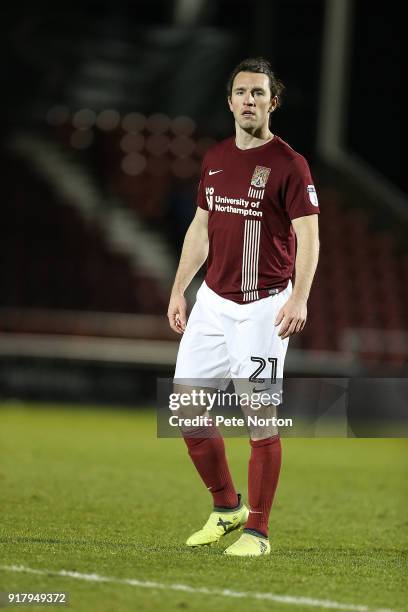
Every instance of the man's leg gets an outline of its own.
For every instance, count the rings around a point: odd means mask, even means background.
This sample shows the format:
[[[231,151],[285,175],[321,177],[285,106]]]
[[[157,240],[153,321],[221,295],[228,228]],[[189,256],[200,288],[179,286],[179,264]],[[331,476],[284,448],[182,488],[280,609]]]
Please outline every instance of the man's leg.
[[[188,448],[188,452],[193,462],[205,485],[212,495],[215,507],[224,508],[233,508],[238,506],[238,498],[229,469],[225,452],[224,440],[218,431],[211,431],[210,428],[204,428],[200,431],[196,431],[197,435],[202,437],[183,437]]]
[[[241,496],[236,492],[228,466],[223,438],[215,425],[211,424],[207,426],[180,428],[190,456],[200,476],[213,497],[214,509],[204,526],[188,538],[186,544],[193,547],[212,544],[231,531],[242,528],[248,517],[248,510],[241,500]],[[194,406],[191,401],[190,406],[183,406],[181,414],[184,418],[192,418],[199,416],[211,418],[208,411],[203,407]],[[176,390],[182,389],[186,395],[186,387],[175,386]],[[206,393],[216,393],[214,389],[210,390],[206,389]]]
[[[248,426],[251,451],[248,469],[248,499],[250,507],[250,514],[244,531],[268,538],[268,523],[271,509],[280,474],[281,462],[281,444],[277,425],[275,424],[277,417],[277,407],[268,402],[269,393],[263,394],[259,393],[250,395],[253,384],[249,384],[249,394],[255,401],[256,410],[250,405],[241,407],[245,417],[257,417],[259,424]],[[261,396],[269,403],[265,405],[259,405]],[[281,381],[277,381],[279,387]]]
[[[259,440],[250,440],[251,448],[251,457],[249,463],[248,484],[250,512],[242,536],[233,544],[226,549],[224,553],[231,556],[259,556],[269,554],[271,549],[268,537],[268,522],[274,496],[278,482],[281,464],[281,452],[280,437],[276,436]]]
[[[213,497],[214,509],[203,528],[188,538],[187,546],[199,546],[218,541],[222,535],[242,526],[247,519],[248,511],[235,489],[229,469],[223,439],[215,425],[182,432],[190,456],[201,478]],[[174,381],[179,391],[187,386],[191,391],[193,387],[210,385],[214,381],[224,382],[229,374],[230,366],[222,327],[219,322],[216,304],[213,304],[213,297],[204,284],[197,296],[197,301],[190,315],[186,330],[180,344]],[[200,413],[196,406],[194,416]],[[201,414],[205,413],[205,407],[201,407]],[[215,386],[209,390],[215,392]],[[183,407],[183,413],[187,412]]]
[[[280,294],[256,302],[243,311],[245,325],[241,325],[241,335],[235,340],[229,341],[229,351],[235,358],[234,377],[247,394],[253,397],[265,393],[271,396],[270,403],[256,412],[257,416],[269,418],[276,417],[276,406],[281,398],[281,388],[284,361],[289,340],[282,340],[278,335],[278,330],[273,324],[277,313],[290,294],[291,287]],[[250,433],[251,453],[248,470],[248,492],[250,512],[242,537],[224,552],[230,555],[243,556],[268,554],[271,550],[268,538],[268,525],[271,509],[279,479],[281,464],[281,444],[276,426],[268,425],[254,428]],[[248,415],[250,409],[243,411]]]
[[[271,421],[277,414],[276,407],[268,404],[255,411],[249,406],[242,408],[245,417],[256,415],[265,425],[248,427],[250,436],[251,453],[248,468],[248,486],[249,516],[245,526],[243,536],[226,550],[226,554],[241,556],[269,554],[270,550],[268,523],[273,502],[279,479],[281,464],[281,444],[277,427],[273,425]]]
[[[248,473],[248,495],[250,510],[249,518],[245,526],[244,532],[258,534],[264,537],[268,538],[268,523],[271,509],[275,493],[278,483],[281,465],[281,444],[279,435],[258,440],[250,440],[251,450]]]
[[[226,509],[236,508],[239,504],[238,496],[233,483],[226,456],[224,441],[215,423],[208,426],[196,427],[182,427],[181,431],[191,459],[204,484],[210,492],[213,498],[214,507]],[[206,410],[206,406],[196,406],[192,404],[188,406],[183,406],[180,410],[180,416],[187,418],[193,418],[197,416],[205,416],[208,420],[212,419],[210,413]],[[175,384],[174,391],[185,396],[191,393],[192,388]],[[215,389],[202,389],[206,394],[215,393]]]

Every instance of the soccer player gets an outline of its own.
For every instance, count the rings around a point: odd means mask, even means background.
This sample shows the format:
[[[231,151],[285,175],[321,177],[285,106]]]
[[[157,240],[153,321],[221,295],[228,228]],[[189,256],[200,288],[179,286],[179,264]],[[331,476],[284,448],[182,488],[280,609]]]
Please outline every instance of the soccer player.
[[[249,58],[235,67],[228,82],[228,104],[235,121],[235,136],[216,144],[204,157],[198,190],[197,211],[186,235],[168,309],[169,324],[181,337],[174,380],[190,381],[191,386],[211,387],[211,381],[227,378],[267,383],[283,377],[283,368],[289,337],[303,330],[307,315],[307,302],[318,259],[318,200],[307,161],[281,138],[270,131],[270,116],[280,105],[284,86],[275,76],[268,61],[263,58]],[[183,434],[192,461],[213,498],[214,509],[204,527],[189,537],[186,544],[190,546],[209,545],[234,529],[244,529],[240,538],[225,550],[225,554],[237,556],[255,556],[269,554],[268,520],[279,477],[281,461],[281,441],[276,431],[250,436],[251,452],[248,471],[248,490],[249,512],[236,490],[228,467],[223,438],[214,427],[209,431],[204,427],[190,437]],[[207,271],[187,324],[185,289],[207,259]],[[295,272],[293,290],[291,280]]]

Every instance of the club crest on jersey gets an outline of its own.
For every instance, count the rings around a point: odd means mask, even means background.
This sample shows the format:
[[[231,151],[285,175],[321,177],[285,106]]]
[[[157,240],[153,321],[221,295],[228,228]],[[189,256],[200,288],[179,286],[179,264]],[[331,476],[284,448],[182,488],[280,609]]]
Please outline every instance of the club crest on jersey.
[[[319,203],[318,202],[318,198],[315,187],[314,185],[308,185],[307,188],[308,196],[309,194],[309,199],[312,205],[316,207],[318,207]]]
[[[265,188],[271,169],[266,167],[256,166],[251,180],[251,185],[258,188]]]

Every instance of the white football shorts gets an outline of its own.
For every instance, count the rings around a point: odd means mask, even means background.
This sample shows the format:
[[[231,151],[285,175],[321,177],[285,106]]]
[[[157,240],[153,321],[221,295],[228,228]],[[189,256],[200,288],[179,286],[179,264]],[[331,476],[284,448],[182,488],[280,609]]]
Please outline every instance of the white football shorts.
[[[247,304],[239,304],[220,296],[211,290],[204,281],[197,293],[197,298],[180,343],[174,379],[175,383],[194,386],[225,389],[231,379],[240,379],[233,383],[238,393],[237,384],[248,380],[253,391],[277,390],[282,380],[284,364],[289,338],[282,340],[278,334],[279,326],[275,327],[274,323],[279,310],[291,295],[292,287],[290,281],[287,288],[279,293]]]

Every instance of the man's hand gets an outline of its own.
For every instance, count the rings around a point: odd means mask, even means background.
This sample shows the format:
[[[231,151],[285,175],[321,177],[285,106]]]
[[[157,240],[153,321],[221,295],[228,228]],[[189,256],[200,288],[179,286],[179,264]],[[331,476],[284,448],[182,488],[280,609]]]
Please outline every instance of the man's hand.
[[[170,326],[172,330],[181,335],[185,330],[187,321],[187,304],[185,299],[183,295],[178,293],[172,293],[169,304],[167,316],[168,316]]]
[[[281,325],[278,334],[282,339],[287,338],[292,335],[300,332],[305,326],[307,315],[307,304],[305,300],[291,296],[284,305],[283,305],[278,314],[275,322],[275,326]]]

